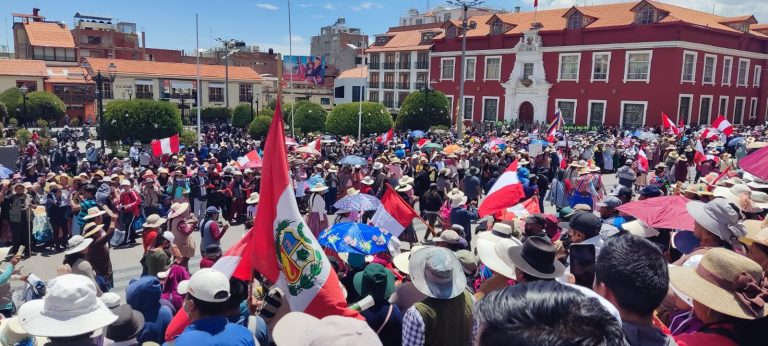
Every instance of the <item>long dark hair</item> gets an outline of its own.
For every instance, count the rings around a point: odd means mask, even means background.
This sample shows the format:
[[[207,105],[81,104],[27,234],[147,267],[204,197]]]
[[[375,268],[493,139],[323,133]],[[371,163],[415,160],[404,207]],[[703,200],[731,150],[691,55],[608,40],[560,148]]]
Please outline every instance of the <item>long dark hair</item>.
[[[63,260],[63,264],[68,264],[71,268],[77,260],[86,258],[85,257],[85,255],[81,252],[76,252],[78,253],[74,253],[66,255],[65,256]]]

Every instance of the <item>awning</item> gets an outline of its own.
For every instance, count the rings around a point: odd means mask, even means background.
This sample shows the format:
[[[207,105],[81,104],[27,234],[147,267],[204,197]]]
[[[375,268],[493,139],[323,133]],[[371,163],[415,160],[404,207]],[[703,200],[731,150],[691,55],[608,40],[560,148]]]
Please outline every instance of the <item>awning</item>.
[[[136,85],[153,85],[153,81],[151,80],[136,79],[135,82]]]
[[[225,86],[225,84],[223,83],[208,83],[208,87],[211,88],[224,88]]]
[[[181,89],[193,89],[193,85],[192,81],[186,81],[172,80],[171,82],[171,86],[172,88]]]

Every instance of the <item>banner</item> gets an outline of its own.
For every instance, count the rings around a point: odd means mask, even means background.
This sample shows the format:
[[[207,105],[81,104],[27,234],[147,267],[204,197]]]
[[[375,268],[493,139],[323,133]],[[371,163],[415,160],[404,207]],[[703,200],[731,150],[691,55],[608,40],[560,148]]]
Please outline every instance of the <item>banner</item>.
[[[320,85],[324,85],[325,71],[325,63],[324,58],[317,56],[283,56],[283,67],[284,71],[283,75],[283,79],[295,83],[302,83]]]

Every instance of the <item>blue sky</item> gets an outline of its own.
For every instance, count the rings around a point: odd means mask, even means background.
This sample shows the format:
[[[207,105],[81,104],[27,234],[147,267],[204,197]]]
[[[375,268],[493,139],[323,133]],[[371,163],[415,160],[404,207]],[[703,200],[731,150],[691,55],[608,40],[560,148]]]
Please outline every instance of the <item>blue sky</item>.
[[[5,30],[0,34],[0,44],[5,44],[6,37],[13,46],[10,30],[11,12],[31,13],[32,7],[38,7],[48,20],[64,21],[71,26],[75,12],[111,16],[123,21],[137,23],[138,29],[146,31],[147,47],[191,50],[195,49],[195,12],[200,15],[200,48],[210,47],[216,37],[241,39],[247,43],[261,46],[262,50],[272,48],[281,53],[288,54],[288,13],[286,0],[133,0],[126,1],[108,0],[0,0],[0,12]],[[425,9],[427,5],[436,6],[446,2],[433,0],[291,0],[294,54],[309,54],[310,36],[319,34],[320,27],[333,24],[338,16],[346,17],[349,26],[362,28],[369,35],[385,32],[388,27],[396,25],[399,17],[410,8]],[[694,7],[708,12],[712,11],[713,4],[720,15],[738,15],[754,13],[760,22],[768,19],[768,3],[764,0],[705,0],[693,2],[689,0],[665,0],[665,2]],[[519,6],[524,10],[532,10],[533,0],[487,0],[484,6],[509,9]],[[540,9],[570,7],[578,2],[571,0],[540,0]],[[580,0],[577,4],[596,4],[623,0]],[[5,19],[10,25],[5,27]]]

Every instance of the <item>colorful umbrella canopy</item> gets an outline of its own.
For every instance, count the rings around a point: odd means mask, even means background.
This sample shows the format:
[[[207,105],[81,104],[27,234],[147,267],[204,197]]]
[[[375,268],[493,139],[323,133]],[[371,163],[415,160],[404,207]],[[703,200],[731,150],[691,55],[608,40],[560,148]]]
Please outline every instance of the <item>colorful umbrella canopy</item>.
[[[443,147],[443,152],[447,154],[450,154],[458,152],[463,151],[463,148],[455,144],[451,144],[453,145],[449,145],[444,148]]]
[[[763,147],[763,148],[753,152],[746,156],[738,162],[739,166],[745,171],[759,178],[764,180],[768,180],[768,147]]]
[[[376,210],[381,204],[380,200],[373,196],[368,194],[362,193],[356,193],[351,195],[346,196],[335,203],[334,207],[340,210],[353,211],[365,211]]]
[[[320,152],[313,148],[307,146],[303,146],[296,149],[295,152],[302,153],[319,156],[320,154]]]
[[[430,152],[436,150],[442,150],[443,148],[442,146],[436,143],[432,142],[426,144],[420,149],[425,152]]]
[[[419,130],[415,130],[411,132],[411,135],[415,138],[421,138],[425,136],[426,135],[424,131]]]
[[[387,245],[392,235],[379,228],[360,223],[345,222],[336,224],[321,233],[319,240],[320,245],[330,248],[339,253],[356,253],[364,255],[372,255],[378,253],[387,251]]]
[[[686,211],[686,205],[690,200],[678,195],[672,196],[664,196],[635,201],[620,206],[616,209],[624,213],[637,218],[654,228],[661,228],[685,230],[694,230],[694,220],[690,214]]]
[[[348,165],[352,166],[357,165],[363,166],[367,164],[367,162],[365,158],[355,155],[347,155],[337,162],[341,165]]]

